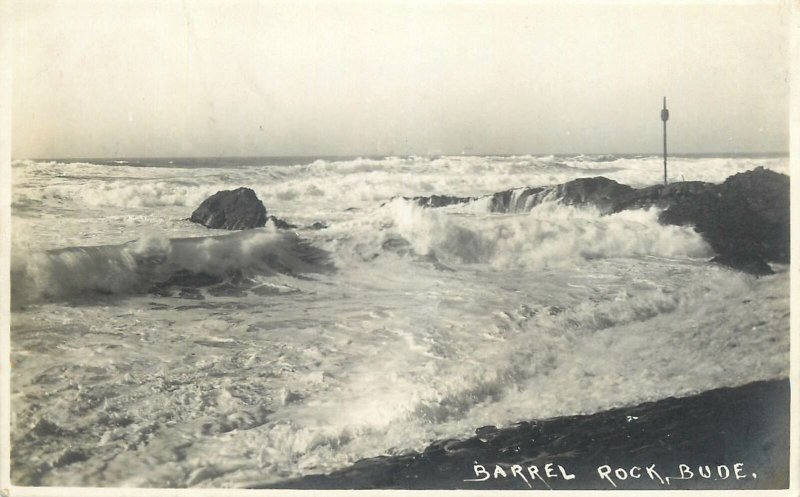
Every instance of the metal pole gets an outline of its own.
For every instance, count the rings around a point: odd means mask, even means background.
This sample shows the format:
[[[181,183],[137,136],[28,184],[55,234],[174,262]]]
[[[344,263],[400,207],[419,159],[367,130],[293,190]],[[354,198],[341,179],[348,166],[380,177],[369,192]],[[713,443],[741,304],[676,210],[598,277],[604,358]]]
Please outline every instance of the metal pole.
[[[663,102],[663,108],[661,112],[661,118],[663,122],[663,128],[664,164],[664,184],[667,185],[668,184],[667,175],[667,121],[669,117],[669,112],[666,106],[666,98],[664,95]]]

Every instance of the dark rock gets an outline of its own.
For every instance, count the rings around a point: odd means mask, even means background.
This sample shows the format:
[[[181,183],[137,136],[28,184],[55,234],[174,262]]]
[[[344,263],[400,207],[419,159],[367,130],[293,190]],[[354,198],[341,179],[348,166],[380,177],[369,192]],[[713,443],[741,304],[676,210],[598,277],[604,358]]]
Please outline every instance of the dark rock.
[[[456,272],[454,269],[438,261],[433,261],[433,266],[437,271],[448,272]]]
[[[246,289],[240,286],[234,284],[230,282],[227,282],[220,285],[215,286],[208,289],[208,293],[213,296],[218,297],[242,297],[247,294]]]
[[[678,199],[691,197],[714,188],[714,184],[701,182],[688,182],[660,185],[639,189],[634,188],[603,177],[581,178],[566,183],[548,187],[530,187],[514,189],[496,193],[491,195],[489,209],[493,212],[510,212],[527,211],[547,200],[556,200],[564,204],[577,206],[592,205],[606,213],[612,213],[630,209],[647,208],[652,206],[667,207]]]
[[[433,195],[431,196],[399,197],[405,200],[411,201],[422,207],[433,208],[445,207],[450,205],[463,204],[476,200],[476,197],[462,197],[446,195]],[[355,208],[349,208],[345,211],[358,210]],[[384,206],[389,202],[383,202],[380,207]]]
[[[715,256],[710,262],[715,263],[758,276],[769,275],[774,274],[774,272],[768,263],[760,256],[750,253],[740,253],[736,254],[730,254]]]
[[[567,205],[582,205],[591,204],[606,212],[612,211],[614,203],[619,199],[631,194],[634,190],[632,187],[618,183],[615,181],[602,177],[596,177],[592,178],[581,178],[562,184],[556,186],[554,190],[554,195],[563,203]]]
[[[663,210],[659,217],[661,224],[692,226],[709,244],[718,255],[713,262],[758,275],[774,274],[767,262],[789,263],[790,253],[790,189],[788,176],[759,167],[753,170],[732,176],[720,185],[697,181],[682,182],[636,189],[603,177],[581,178],[554,186],[517,188],[488,195],[490,212],[503,213],[529,211],[544,201],[555,200],[564,204],[577,206],[592,205],[607,214],[633,209],[656,207]],[[440,207],[471,202],[482,197],[462,197],[442,195],[405,198],[425,207]]]
[[[411,246],[409,242],[405,239],[401,237],[392,237],[394,238],[389,238],[382,243],[382,249],[390,251],[397,251],[402,250],[405,252],[411,251]]]
[[[603,177],[582,178],[551,187],[523,188],[499,192],[490,196],[490,210],[494,212],[512,212],[527,211],[546,200],[556,200],[567,205],[593,205],[605,213],[615,213],[625,210],[655,207],[664,209],[658,220],[663,224],[693,226],[719,256],[714,262],[757,275],[773,274],[766,261],[788,263],[790,255],[790,189],[788,176],[759,167],[754,170],[732,176],[720,185],[696,181],[675,183],[635,189]]]
[[[182,288],[179,293],[178,297],[183,299],[198,300],[205,300],[205,296],[196,288]]]
[[[273,222],[276,228],[281,229],[294,229],[298,228],[298,226],[287,222],[274,216],[270,216],[266,219]]]
[[[66,432],[56,424],[46,419],[40,419],[33,428],[32,433],[38,437],[53,436],[59,436],[64,434]]]
[[[717,253],[733,261],[743,261],[745,256],[750,260],[756,258],[783,263],[789,263],[790,221],[790,189],[788,176],[760,168],[730,177],[722,184],[691,195],[671,199],[671,205],[659,216],[660,223],[677,225],[693,225]]]
[[[765,259],[788,264],[790,257],[790,185],[788,176],[759,167],[757,169],[729,177],[719,188],[723,199],[730,198],[732,202],[741,202],[751,223],[742,227],[740,234],[747,236],[748,242],[759,245]]]
[[[224,280],[221,276],[210,274],[203,272],[193,272],[185,269],[181,269],[172,274],[170,278],[158,285],[159,288],[174,286],[197,287],[202,287],[220,283]]]
[[[543,187],[537,187],[535,188],[524,188],[504,191],[493,194],[490,199],[489,206],[489,211],[503,213],[525,211],[530,209],[544,201],[551,189]]]
[[[88,460],[89,456],[85,452],[78,450],[69,449],[59,456],[59,457],[55,462],[55,467],[61,467],[69,465],[78,462],[82,462]]]
[[[618,490],[700,490],[789,488],[789,430],[791,410],[789,380],[782,379],[756,382],[733,388],[721,388],[682,398],[671,398],[585,415],[576,415],[521,423],[505,428],[481,427],[474,436],[463,440],[442,440],[433,442],[425,450],[363,459],[350,466],[327,474],[308,475],[292,480],[263,485],[250,485],[254,488],[331,489],[461,489],[480,490],[547,489],[566,490],[613,489],[608,481],[598,478],[597,467],[607,464],[615,468],[642,467],[641,478],[615,479]],[[526,481],[511,474],[511,465],[536,466],[544,473],[544,465],[562,465],[574,478],[551,477],[546,486],[541,479]],[[732,477],[735,461],[747,461],[745,467],[758,471],[757,479],[748,472],[746,479],[698,477],[698,466],[726,465]],[[481,463],[493,475],[496,465],[503,467],[509,477],[492,477],[484,481],[476,481],[473,466]],[[680,463],[694,468],[695,478],[676,478]],[[649,476],[643,469],[651,464],[659,476]]]
[[[625,210],[647,208],[654,206],[662,208],[665,208],[680,200],[687,199],[713,191],[716,186],[715,184],[696,181],[674,183],[666,185],[656,185],[649,187],[638,189],[631,189],[628,193],[624,193],[617,198],[613,203],[611,212],[619,212]]]
[[[428,197],[424,196],[421,196],[409,198],[403,197],[407,200],[412,200],[420,206],[425,207],[434,208],[443,207],[451,205],[462,204],[475,200],[475,197],[461,197],[445,195],[433,195]]]
[[[494,437],[494,436],[498,431],[498,427],[491,425],[480,427],[475,430],[476,436],[483,441],[487,440]]]
[[[261,285],[263,286],[258,286],[250,289],[251,292],[257,295],[262,296],[274,296],[279,295],[282,293],[280,289],[265,285]]]
[[[330,226],[329,225],[323,222],[318,221],[309,226],[308,229],[315,230],[319,230],[326,229]]]
[[[557,200],[566,205],[593,205],[605,213],[614,211],[616,204],[632,196],[636,190],[631,187],[603,177],[595,177],[593,178],[581,178],[551,187],[524,188],[504,191],[491,195],[489,209],[493,212],[516,212],[527,211],[547,200]]]
[[[204,201],[192,214],[190,221],[201,224],[209,228],[236,230],[249,229],[264,226],[267,220],[267,210],[252,189],[242,187],[231,191],[219,191]]]
[[[759,167],[753,170],[732,176],[720,185],[698,182],[675,183],[666,186],[662,185],[636,190],[616,202],[613,208],[615,212],[626,209],[656,206],[666,209],[659,215],[659,221],[664,224],[692,226],[709,244],[718,255],[711,261],[755,275],[774,274],[767,261],[789,263],[790,221],[790,189],[788,176]]]
[[[789,218],[789,212],[786,208],[790,199],[790,191],[789,176],[769,170],[762,167],[753,170],[737,174],[727,178],[720,188],[723,194],[739,196],[749,208],[771,222],[778,223],[787,222]]]

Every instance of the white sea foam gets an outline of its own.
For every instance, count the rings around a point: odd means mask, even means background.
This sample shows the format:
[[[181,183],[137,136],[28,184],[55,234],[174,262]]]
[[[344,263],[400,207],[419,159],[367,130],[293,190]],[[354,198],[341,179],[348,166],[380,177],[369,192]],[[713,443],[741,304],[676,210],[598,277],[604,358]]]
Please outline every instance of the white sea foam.
[[[94,247],[76,247],[53,251],[22,254],[15,250],[11,273],[13,281],[12,295],[16,305],[25,304],[42,299],[49,300],[91,298],[92,294],[117,294],[144,293],[154,285],[167,282],[181,272],[221,278],[246,275],[298,274],[328,270],[327,256],[323,251],[313,248],[292,233],[281,233],[267,228],[220,236],[176,239],[148,237],[125,244]]]
[[[570,158],[521,156],[488,158],[472,157],[358,159],[347,161],[317,161],[308,165],[225,168],[204,168],[188,174],[181,168],[118,166],[113,167],[84,163],[14,161],[15,201],[26,199],[50,200],[61,199],[81,205],[127,208],[169,206],[193,207],[217,189],[234,188],[246,183],[266,201],[274,200],[283,208],[285,203],[302,204],[285,210],[297,212],[316,204],[325,208],[358,206],[366,202],[383,201],[399,195],[409,196],[430,194],[481,195],[516,187],[553,185],[581,177],[601,175],[635,187],[660,183],[663,172],[659,157],[637,159],[621,158],[611,161],[593,161],[583,157]],[[784,158],[748,159],[719,158],[693,159],[675,158],[670,163],[671,179],[719,182],[733,174],[762,166],[784,173],[788,172],[788,160]]]
[[[575,208],[547,202],[525,214],[512,216],[490,215],[468,217],[451,215],[453,211],[426,209],[404,200],[395,200],[390,206],[398,233],[409,242],[417,253],[425,255],[434,254],[442,260],[469,263],[487,263],[497,269],[538,268],[551,265],[572,265],[577,258],[586,259],[614,257],[621,258],[648,256],[692,258],[706,257],[711,253],[701,237],[690,228],[659,225],[657,209],[629,211],[603,217],[595,208]]]
[[[12,314],[14,418],[15,481],[67,485],[238,486],[333,470],[361,458],[422,448],[433,440],[468,435],[478,426],[581,413],[788,374],[789,273],[779,266],[777,275],[758,279],[706,263],[710,249],[691,228],[659,225],[655,209],[608,214],[549,202],[508,214],[491,213],[480,202],[429,210],[397,197],[436,194],[477,196],[517,187],[550,185],[598,174],[636,187],[659,183],[662,172],[659,158],[520,156],[319,160],[310,164],[188,168],[14,161],[12,292],[17,307]],[[271,227],[237,234],[213,231],[185,221],[197,204],[214,191],[242,186],[253,188],[271,213],[300,225],[325,220],[328,228],[278,231]],[[787,159],[674,159],[670,174],[714,182],[759,165],[786,172]],[[70,451],[87,456],[68,464]]]

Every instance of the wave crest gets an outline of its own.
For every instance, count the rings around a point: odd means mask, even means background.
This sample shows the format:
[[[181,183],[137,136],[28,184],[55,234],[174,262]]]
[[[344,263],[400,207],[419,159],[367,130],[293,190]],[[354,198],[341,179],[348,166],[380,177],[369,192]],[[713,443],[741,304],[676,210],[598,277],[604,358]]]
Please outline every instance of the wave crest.
[[[313,246],[293,233],[278,232],[267,229],[259,229],[212,237],[166,239],[162,238],[145,238],[119,245],[88,247],[76,247],[26,254],[20,249],[12,251],[12,299],[15,306],[41,300],[64,300],[80,298],[87,294],[126,294],[141,293],[170,286],[205,286],[230,279],[258,275],[317,273],[332,270],[327,253]]]
[[[489,264],[497,268],[527,268],[532,269],[561,264],[571,264],[582,259],[639,257],[644,256],[698,258],[710,256],[710,248],[692,228],[673,226],[663,226],[658,223],[658,209],[627,211],[611,215],[603,215],[596,209],[565,206],[554,202],[545,202],[524,215],[510,215],[459,216],[454,209],[435,210],[422,208],[409,201],[398,199],[387,205],[392,214],[395,229],[420,255],[433,255],[446,262]]]

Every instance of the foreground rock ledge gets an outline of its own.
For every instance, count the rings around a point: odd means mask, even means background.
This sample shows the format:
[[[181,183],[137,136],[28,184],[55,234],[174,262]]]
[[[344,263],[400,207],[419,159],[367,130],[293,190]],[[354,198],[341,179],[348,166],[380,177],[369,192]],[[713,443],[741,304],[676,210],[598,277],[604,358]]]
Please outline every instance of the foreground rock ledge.
[[[250,488],[317,489],[417,489],[528,490],[525,481],[511,473],[512,465],[537,466],[544,476],[546,464],[552,464],[556,475],[545,486],[541,480],[532,481],[532,489],[615,490],[610,481],[599,478],[598,469],[605,465],[628,470],[638,466],[641,477],[621,480],[611,474],[617,490],[728,490],[789,488],[789,447],[790,391],[788,378],[756,382],[733,388],[721,388],[682,398],[669,398],[632,407],[623,407],[589,415],[579,415],[523,422],[504,428],[489,426],[478,428],[474,437],[436,441],[423,451],[361,460],[348,467],[329,474],[311,475],[292,480],[262,485],[252,484]],[[473,467],[476,462],[492,473],[492,477],[479,482],[465,480],[477,478]],[[691,469],[693,478],[671,479],[680,475],[681,463]],[[730,472],[727,478],[718,478],[716,472],[721,464]],[[555,465],[562,465],[574,478],[564,479]],[[709,479],[700,475],[706,466],[715,473]],[[507,475],[494,475],[496,465],[502,466]],[[734,477],[738,462],[744,478]],[[659,475],[646,472],[648,466]]]

